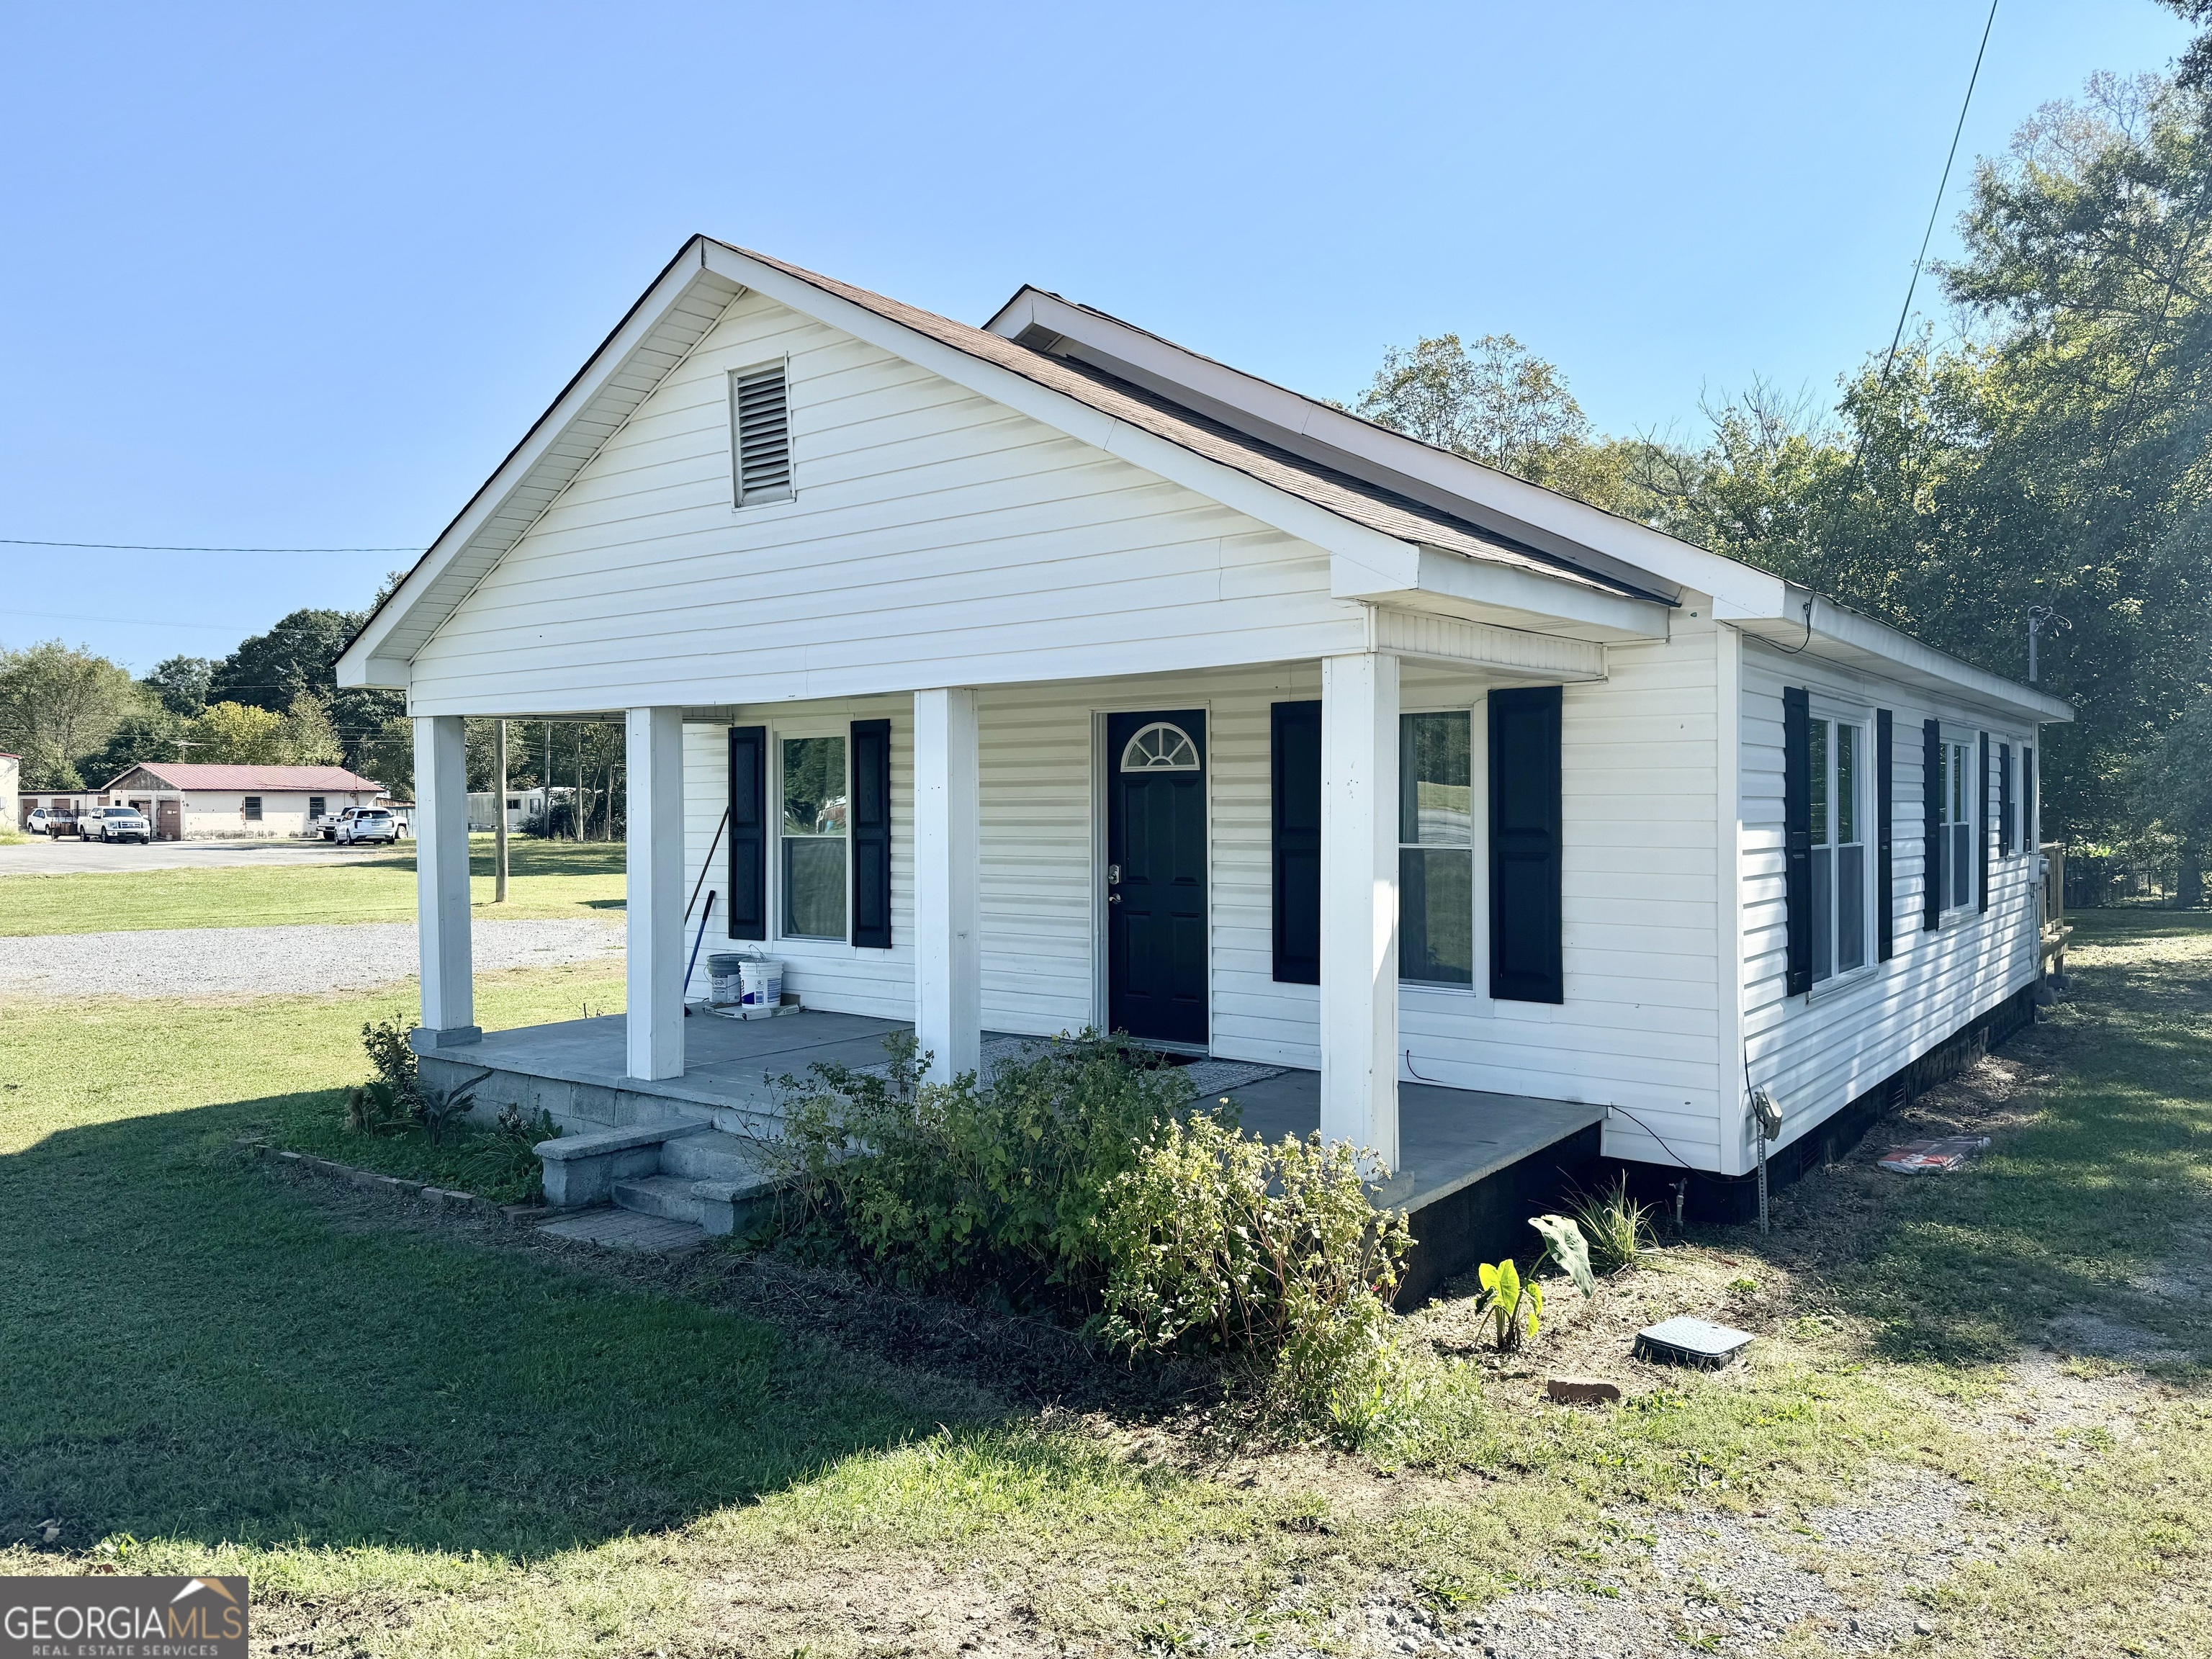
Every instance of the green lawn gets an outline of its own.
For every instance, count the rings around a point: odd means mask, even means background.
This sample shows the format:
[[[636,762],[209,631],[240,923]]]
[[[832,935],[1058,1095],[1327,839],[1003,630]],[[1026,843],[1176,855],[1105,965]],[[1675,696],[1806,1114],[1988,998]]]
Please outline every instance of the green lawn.
[[[416,872],[411,843],[387,854],[366,854],[345,863],[43,875],[0,875],[0,937],[136,930],[378,921],[412,921],[416,915]],[[481,915],[504,918],[556,918],[617,914],[623,906],[625,848],[622,843],[579,843],[520,838],[510,841],[510,896],[504,905],[492,904],[495,871],[492,836],[471,837],[471,901]]]
[[[1851,1165],[1792,1189],[1771,1239],[1736,1230],[1670,1247],[1651,1268],[1607,1284],[1593,1310],[1555,1296],[1556,1329],[1524,1363],[1468,1364],[1473,1310],[1448,1302],[1408,1324],[1433,1351],[1428,1397],[1359,1457],[1289,1448],[1212,1458],[1195,1425],[1013,1406],[988,1375],[914,1364],[732,1310],[743,1264],[720,1255],[655,1287],[283,1181],[235,1144],[253,1133],[349,1152],[335,1125],[342,1086],[361,1076],[358,1025],[408,1006],[407,994],[198,1005],[0,1003],[0,1209],[10,1237],[0,1315],[12,1386],[0,1393],[0,1573],[99,1565],[250,1573],[258,1629],[360,1654],[764,1653],[1168,1651],[1199,1642],[1345,1644],[1362,1598],[1383,1591],[1455,1620],[1518,1588],[1681,1601],[1681,1585],[1652,1566],[1650,1538],[1676,1504],[1764,1516],[1774,1537],[1882,1468],[1929,1471],[1956,1492],[1981,1550],[1920,1602],[1932,1634],[1909,1651],[1998,1656],[2212,1652],[2204,1598],[2212,1480],[2205,1298],[2160,1288],[2212,1238],[2212,931],[2204,920],[2133,913],[2082,921],[2075,1000],[2014,1047],[2047,1078],[1969,1173],[1911,1182]],[[1749,1361],[1600,1413],[1534,1404],[1547,1368],[1620,1363],[1610,1330],[1678,1310],[1721,1313],[1760,1333]],[[2014,1425],[2007,1405],[2052,1316],[2086,1308],[2157,1347],[2148,1371],[2084,1357],[2062,1367],[2084,1389],[2120,1389],[2100,1416]],[[513,1025],[619,1003],[619,979],[593,967],[481,979],[483,1023]],[[1834,1559],[1877,1576],[1898,1565],[1886,1548]],[[403,1143],[355,1143],[360,1162],[415,1156]],[[1774,1650],[1811,1655],[1837,1644],[1814,1630]],[[64,1523],[52,1547],[31,1541],[46,1517]],[[1692,1622],[1684,1651],[1720,1638]]]

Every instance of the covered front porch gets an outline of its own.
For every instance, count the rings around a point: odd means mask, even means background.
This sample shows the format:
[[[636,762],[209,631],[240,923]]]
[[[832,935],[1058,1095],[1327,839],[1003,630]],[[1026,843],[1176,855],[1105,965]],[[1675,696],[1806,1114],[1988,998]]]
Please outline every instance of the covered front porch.
[[[736,1161],[752,1138],[775,1133],[786,1078],[805,1080],[811,1066],[829,1062],[863,1070],[885,1064],[884,1038],[915,1029],[908,1022],[803,1010],[778,1018],[744,1022],[697,1013],[685,1022],[686,1068],[676,1078],[642,1080],[628,1073],[629,1021],[620,1014],[511,1030],[422,1055],[425,1079],[437,1089],[472,1088],[480,1113],[513,1105],[528,1116],[545,1111],[568,1133],[555,1146],[579,1167],[598,1155],[610,1164],[603,1182],[568,1170],[570,1208],[630,1198],[665,1223],[713,1223],[712,1203],[702,1208],[690,1173],[726,1177],[732,1171],[708,1168],[719,1146]],[[1401,1161],[1375,1189],[1376,1202],[1410,1212],[1419,1246],[1407,1269],[1407,1292],[1418,1297],[1478,1255],[1526,1252],[1524,1218],[1580,1175],[1596,1155],[1606,1107],[1408,1082],[1398,1089]],[[1272,1140],[1322,1127],[1322,1076],[1312,1069],[1175,1055],[1194,1098],[1227,1101],[1245,1128]],[[1039,1049],[1050,1039],[985,1031],[980,1045],[980,1070]],[[578,1236],[635,1232],[628,1220],[583,1218]],[[672,1243],[684,1234],[665,1226],[653,1237]]]

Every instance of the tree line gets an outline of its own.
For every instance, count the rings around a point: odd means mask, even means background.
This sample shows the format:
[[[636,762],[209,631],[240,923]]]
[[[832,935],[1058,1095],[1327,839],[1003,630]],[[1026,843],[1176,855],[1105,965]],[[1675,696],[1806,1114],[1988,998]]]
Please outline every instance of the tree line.
[[[1948,338],[1929,331],[1873,351],[1826,409],[1762,385],[1706,409],[1699,436],[1596,434],[1558,371],[1509,336],[1431,337],[1390,353],[1356,407],[1371,419],[1814,587],[1994,672],[2025,678],[2032,606],[2055,615],[2040,641],[2040,685],[2075,704],[2076,721],[2045,732],[2045,821],[2056,832],[2166,869],[2196,904],[2212,836],[2212,32],[2166,76],[2093,76],[2082,98],[2045,106],[2018,131],[2007,154],[1978,164],[1958,261],[1936,269],[1954,316]],[[2173,0],[2172,8],[2199,26],[2212,19],[2212,0]]]
[[[172,656],[140,678],[109,659],[55,640],[0,652],[0,747],[21,756],[21,786],[27,793],[95,791],[139,763],[169,761],[238,764],[343,765],[406,799],[413,792],[413,733],[401,692],[337,686],[334,664],[369,611],[297,610],[221,659]],[[550,834],[614,840],[623,830],[621,793],[623,732],[619,721],[544,723],[511,721],[507,787],[526,792],[550,781],[562,792],[538,828]],[[466,722],[468,787],[480,792],[497,787],[495,720]]]

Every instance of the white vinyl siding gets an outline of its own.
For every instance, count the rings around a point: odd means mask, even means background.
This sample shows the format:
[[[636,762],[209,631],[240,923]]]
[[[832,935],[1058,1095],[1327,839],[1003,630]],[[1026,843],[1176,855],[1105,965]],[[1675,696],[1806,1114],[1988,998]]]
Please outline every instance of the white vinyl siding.
[[[1494,1091],[1624,1105],[1686,1155],[1712,1159],[1717,1144],[1717,830],[1713,702],[1715,635],[1707,630],[1663,646],[1617,647],[1612,682],[1566,688],[1563,717],[1565,1003],[1557,1006],[1495,1001],[1481,993],[1487,966],[1483,927],[1485,680],[1478,675],[1409,661],[1402,676],[1407,708],[1472,709],[1477,914],[1475,988],[1406,986],[1401,995],[1407,1077]],[[1320,697],[1319,664],[1311,661],[1250,669],[983,690],[979,695],[983,1022],[987,1029],[1041,1035],[1078,1030],[1100,1018],[1097,719],[1108,712],[1201,708],[1207,715],[1211,1046],[1215,1055],[1308,1067],[1319,1066],[1317,989],[1273,979],[1269,705]],[[810,1006],[904,1019],[913,1017],[911,701],[890,697],[714,710],[715,724],[687,724],[687,892],[725,807],[728,723],[817,733],[851,719],[893,720],[893,951],[885,954],[828,941],[775,939],[761,947],[787,963],[788,985]],[[1655,1145],[1625,1139],[1615,1151],[1666,1160]],[[706,886],[726,886],[726,842]],[[720,922],[709,928],[707,950],[729,949]]]
[[[1991,728],[1991,717],[1917,690],[1806,657],[1790,657],[1748,639],[1743,647],[1741,782],[1745,1036],[1752,1079],[1772,1088],[1784,1108],[1784,1145],[1802,1135],[2033,981],[2039,915],[2033,860],[1992,860],[1990,910],[1976,910],[1973,874],[1978,811],[1978,748],[1965,734]],[[1873,907],[1887,907],[1892,918],[1893,957],[1853,981],[1815,987],[1813,996],[1785,996],[1782,690],[1790,685],[1808,687],[1816,713],[1823,701],[1893,710],[1893,885],[1887,894],[1870,873]],[[1964,908],[1947,910],[1942,927],[1923,931],[1923,903],[1928,872],[1923,733],[1929,717],[1965,751],[1960,807],[1969,877]],[[1725,1115],[1734,1126],[1731,1169],[1746,1169],[1751,1152],[1740,1097]],[[2027,732],[1996,723],[1990,740],[2021,743]]]
[[[1328,556],[1316,548],[750,293],[741,297],[427,642],[412,665],[411,708],[420,714],[513,708],[592,711],[657,703],[701,706],[851,696],[936,683],[939,665],[958,664],[963,684],[985,685],[1188,666],[1298,659],[1364,645],[1361,608],[1330,597]],[[732,514],[729,375],[776,358],[787,362],[791,459],[804,488],[794,500]]]

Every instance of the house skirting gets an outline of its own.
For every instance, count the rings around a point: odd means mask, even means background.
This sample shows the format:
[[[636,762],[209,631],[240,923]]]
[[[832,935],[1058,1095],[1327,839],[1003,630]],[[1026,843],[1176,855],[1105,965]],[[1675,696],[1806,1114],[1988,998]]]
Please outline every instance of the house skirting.
[[[1885,1115],[1900,1109],[1918,1094],[1960,1073],[2015,1031],[2033,1022],[2035,985],[2030,984],[1972,1020],[1923,1054],[1891,1074],[1808,1132],[1770,1153],[1767,1168],[1770,1193],[1791,1185],[1808,1172],[1845,1158]],[[1617,1170],[1627,1173],[1632,1195],[1672,1216],[1677,1188],[1685,1182],[1683,1212],[1685,1222],[1735,1225],[1757,1220],[1757,1173],[1731,1177],[1655,1163],[1607,1159],[1593,1167],[1599,1181],[1610,1183]]]

